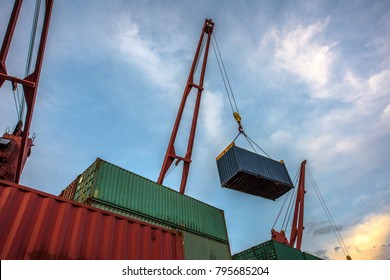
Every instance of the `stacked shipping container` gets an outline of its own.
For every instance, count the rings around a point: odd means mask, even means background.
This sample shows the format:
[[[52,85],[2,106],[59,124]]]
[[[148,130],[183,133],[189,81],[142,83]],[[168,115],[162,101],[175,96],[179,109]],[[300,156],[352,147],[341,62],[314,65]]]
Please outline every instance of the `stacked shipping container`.
[[[185,259],[231,259],[227,230],[223,211],[185,195],[180,194],[173,190],[102,160],[98,158],[89,168],[80,175],[61,193],[63,197],[98,208],[169,229],[178,230],[183,234]]]
[[[112,213],[77,203],[45,193],[15,184],[0,180],[0,259],[64,259],[109,260],[114,259],[133,260],[154,259],[158,260],[183,259],[184,254],[182,237],[179,232],[131,219]]]
[[[250,248],[232,256],[233,260],[320,260],[320,258],[310,254],[291,247],[279,242],[272,240],[270,240]]]

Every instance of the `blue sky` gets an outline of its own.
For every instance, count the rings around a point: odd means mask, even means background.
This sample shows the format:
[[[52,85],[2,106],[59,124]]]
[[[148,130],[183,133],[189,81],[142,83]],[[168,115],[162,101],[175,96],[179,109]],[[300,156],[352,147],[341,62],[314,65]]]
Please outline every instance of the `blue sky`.
[[[212,18],[215,23],[215,33],[241,114],[245,132],[274,159],[283,159],[292,178],[303,159],[307,159],[309,167],[350,252],[354,259],[390,259],[390,177],[389,173],[390,135],[390,1],[98,1],[55,1],[51,25],[31,131],[37,134],[35,146],[24,170],[21,183],[56,195],[98,157],[153,180],[157,179],[200,33],[205,18]],[[237,135],[237,127],[232,115],[214,53],[210,52],[193,156],[186,194],[225,210],[232,254],[270,239],[270,231],[283,200],[271,201],[229,190],[220,187],[215,158]],[[334,259],[344,259],[334,233],[329,230],[327,219],[310,184],[307,188],[303,249],[319,256]],[[7,65],[9,74],[23,76],[33,9],[32,3],[26,3],[21,15],[26,15],[19,25]],[[17,119],[10,88],[5,85],[0,90],[0,129],[12,128]],[[0,19],[0,35],[3,36],[13,1],[1,0]],[[184,150],[191,113],[186,110],[183,124],[176,148],[179,153]],[[181,168],[177,168],[163,183],[178,191]],[[244,138],[235,143],[242,148],[250,149]]]

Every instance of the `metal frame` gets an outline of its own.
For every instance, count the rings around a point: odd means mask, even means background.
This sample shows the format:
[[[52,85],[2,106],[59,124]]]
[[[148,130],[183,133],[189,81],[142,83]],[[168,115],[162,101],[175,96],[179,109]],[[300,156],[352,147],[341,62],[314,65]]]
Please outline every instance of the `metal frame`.
[[[190,166],[196,128],[200,104],[202,92],[203,92],[203,85],[207,61],[208,55],[212,32],[213,32],[214,24],[211,19],[206,19],[202,31],[190,71],[176,119],[168,146],[157,183],[161,186],[168,170],[176,159],[175,166],[181,161],[183,161],[183,165],[182,178],[180,188],[180,193],[184,194]],[[176,153],[174,145],[184,109],[188,96],[193,88],[197,88],[196,100],[187,148],[187,151],[184,157],[178,156]],[[201,55],[202,44],[205,36],[207,36],[207,40],[203,60],[201,71],[198,84],[194,84],[194,77],[198,61]]]
[[[290,240],[288,241],[286,237],[285,231],[281,231],[279,232],[273,229],[271,231],[272,235],[272,239],[281,243],[283,243],[291,247],[295,248],[299,250],[301,249],[302,240],[304,227],[303,223],[304,219],[304,196],[306,192],[305,185],[305,181],[306,159],[301,163],[297,194],[295,203],[294,214],[291,229]]]
[[[13,181],[17,183],[19,182],[22,170],[27,157],[28,157],[29,143],[29,135],[38,87],[45,49],[54,0],[45,0],[45,12],[39,46],[37,54],[35,67],[33,72],[25,78],[20,78],[9,75],[6,69],[6,60],[20,12],[23,0],[15,0],[14,6],[11,15],[1,48],[0,55],[0,88],[6,80],[14,83],[21,84],[23,87],[24,93],[26,100],[27,111],[21,135],[21,145],[18,151],[19,154],[17,160],[13,165],[16,165],[16,172]]]
[[[295,206],[293,220],[291,229],[292,231],[290,237],[290,246],[294,247],[299,250],[301,249],[302,240],[304,227],[303,225],[304,217],[304,196],[306,192],[305,187],[305,179],[306,159],[301,164],[299,181]]]

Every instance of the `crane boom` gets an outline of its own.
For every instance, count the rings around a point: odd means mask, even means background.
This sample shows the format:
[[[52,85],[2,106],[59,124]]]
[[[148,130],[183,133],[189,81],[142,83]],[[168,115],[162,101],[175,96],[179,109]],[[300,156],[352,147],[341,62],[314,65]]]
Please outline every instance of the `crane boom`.
[[[302,240],[304,227],[303,223],[304,219],[304,196],[306,192],[305,187],[305,173],[306,159],[301,163],[299,180],[296,200],[293,219],[290,238],[290,242],[291,246],[299,250],[301,249]]]
[[[13,8],[0,52],[0,87],[7,81],[11,81],[14,88],[19,84],[23,85],[23,90],[26,101],[27,112],[24,122],[20,119],[13,134],[5,133],[0,139],[0,179],[4,179],[12,182],[19,183],[20,177],[25,163],[31,151],[32,143],[32,138],[29,137],[32,119],[43,60],[51,16],[54,0],[45,0],[45,11],[39,45],[35,62],[35,67],[32,73],[28,73],[25,78],[20,78],[9,75],[6,68],[6,60],[20,12],[23,0],[15,0]]]
[[[190,166],[196,128],[200,104],[203,89],[203,85],[207,61],[211,38],[214,26],[214,24],[211,19],[206,19],[204,23],[198,44],[187,81],[172,132],[168,146],[157,183],[161,185],[163,182],[168,170],[173,164],[177,165],[181,161],[183,161],[183,168],[180,189],[180,193],[184,194]],[[175,149],[175,142],[181,120],[188,96],[194,87],[196,90],[196,99],[188,142],[186,154],[183,156],[177,156]],[[202,54],[202,48],[204,40],[206,41],[201,71],[198,83],[193,82],[198,62]]]
[[[299,250],[301,249],[302,240],[304,227],[303,223],[304,219],[304,196],[306,191],[305,188],[305,181],[306,159],[301,164],[300,169],[298,186],[295,204],[293,220],[292,222],[290,239],[288,242],[285,232],[282,230],[279,232],[273,229],[271,231],[273,241],[274,240],[285,244],[291,247],[293,247]]]

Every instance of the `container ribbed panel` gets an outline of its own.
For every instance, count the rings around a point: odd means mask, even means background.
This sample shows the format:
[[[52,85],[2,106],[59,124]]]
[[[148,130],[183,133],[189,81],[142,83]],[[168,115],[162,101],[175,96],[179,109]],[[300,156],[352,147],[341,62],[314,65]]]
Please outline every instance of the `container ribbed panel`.
[[[315,259],[319,260],[320,258],[314,256],[303,252],[299,250],[279,242],[272,240],[270,240],[265,242],[258,245],[252,247],[239,253],[232,255],[233,260],[298,260]]]
[[[184,252],[186,260],[230,260],[231,258],[230,248],[228,244],[218,241],[199,235],[189,232],[183,232],[184,246]]]
[[[157,222],[130,212],[103,203],[96,200],[93,200],[90,205],[94,207],[138,220],[161,227],[166,228],[171,230],[175,229],[180,231],[182,235],[184,243],[184,258],[187,260],[224,260],[231,259],[230,248],[228,242],[224,242],[218,241],[212,238],[192,232],[181,229],[177,229],[171,225],[165,224],[161,222]]]
[[[273,200],[275,200],[293,188],[293,184],[284,164],[274,160],[246,150],[233,145],[232,147],[225,152],[222,156],[217,158],[217,164],[221,185],[224,187],[238,191],[254,195]]]
[[[145,178],[100,159],[97,159],[84,173],[80,175],[82,179],[76,189],[75,201],[88,204],[91,199],[95,199],[108,205],[116,206],[137,215],[182,229],[195,232],[227,243],[228,239],[225,220],[223,211],[212,206],[163,186]]]
[[[68,259],[101,260],[120,259],[126,260],[133,259],[137,260],[148,259],[183,259],[184,255],[182,238],[179,232],[160,227],[136,220],[131,219],[85,205],[74,203],[69,200],[3,181],[0,184],[0,259],[42,259],[46,260],[53,259]]]

